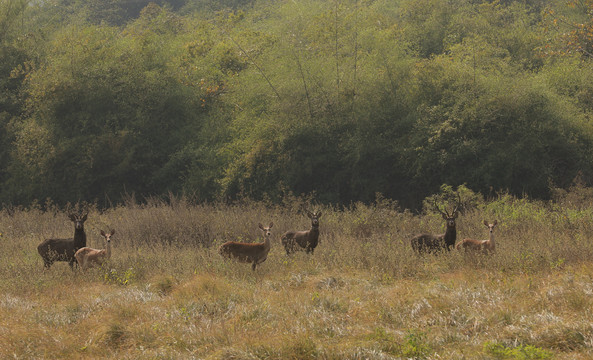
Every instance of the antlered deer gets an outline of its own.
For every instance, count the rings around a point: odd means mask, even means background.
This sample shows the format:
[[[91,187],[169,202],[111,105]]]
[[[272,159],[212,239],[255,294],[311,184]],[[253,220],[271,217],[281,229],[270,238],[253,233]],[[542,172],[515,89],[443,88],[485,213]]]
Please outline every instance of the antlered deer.
[[[311,229],[306,231],[288,231],[282,235],[281,239],[288,256],[300,248],[304,249],[308,253],[313,254],[316,247],[317,247],[319,238],[319,219],[322,215],[321,211],[311,213],[310,211],[306,210],[308,216],[311,220]]]
[[[49,269],[53,262],[58,261],[67,261],[72,269],[76,261],[74,256],[77,250],[86,246],[86,234],[84,228],[84,223],[87,219],[88,214],[80,215],[70,214],[69,217],[72,222],[74,222],[75,229],[73,238],[65,239],[47,239],[38,245],[38,251],[43,259],[45,268]]]
[[[92,267],[96,265],[100,265],[111,257],[111,237],[115,234],[115,230],[111,230],[111,233],[106,233],[101,229],[101,235],[105,238],[106,244],[106,248],[101,250],[88,247],[84,247],[80,249],[75,253],[75,257],[78,263],[82,270],[85,270]]]
[[[495,249],[494,232],[494,228],[498,223],[496,219],[493,223],[488,223],[488,221],[484,219],[484,224],[489,230],[489,240],[476,240],[467,238],[463,240],[456,245],[456,250],[465,249],[466,252],[470,251],[473,252],[482,252],[485,254],[493,253],[497,250]]]
[[[455,246],[456,238],[456,219],[458,216],[458,211],[461,201],[459,194],[458,195],[458,202],[450,216],[446,208],[445,207],[445,212],[441,211],[436,202],[436,198],[434,204],[436,209],[440,212],[444,220],[446,220],[446,230],[444,234],[420,234],[414,237],[411,241],[412,248],[417,252],[421,254],[424,253],[430,253],[442,251],[444,249],[449,251]]]
[[[235,259],[240,262],[248,263],[252,263],[252,270],[255,270],[257,265],[265,261],[270,250],[271,245],[270,241],[271,231],[273,225],[272,221],[269,226],[265,227],[260,223],[258,228],[264,232],[264,239],[263,243],[245,243],[229,241],[223,244],[219,247],[219,253],[224,257]]]

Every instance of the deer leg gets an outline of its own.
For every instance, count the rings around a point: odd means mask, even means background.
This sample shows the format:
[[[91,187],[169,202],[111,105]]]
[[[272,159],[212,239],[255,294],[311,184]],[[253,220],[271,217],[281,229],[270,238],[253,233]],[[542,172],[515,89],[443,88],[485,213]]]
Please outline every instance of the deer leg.
[[[289,255],[294,251],[294,243],[292,241],[288,240],[287,241],[284,245],[285,246],[286,254]]]
[[[252,270],[255,271],[257,263],[255,260],[252,265]]]

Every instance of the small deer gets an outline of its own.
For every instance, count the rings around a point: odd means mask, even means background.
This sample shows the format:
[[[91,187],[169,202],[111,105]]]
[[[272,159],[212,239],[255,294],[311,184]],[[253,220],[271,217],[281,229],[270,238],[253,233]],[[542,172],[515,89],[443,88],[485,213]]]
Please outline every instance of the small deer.
[[[271,233],[271,229],[273,226],[273,222],[271,222],[268,227],[265,227],[259,222],[259,229],[263,231],[264,237],[263,243],[245,243],[229,241],[223,244],[219,248],[219,252],[221,256],[236,260],[245,263],[252,263],[252,270],[255,271],[257,265],[263,263],[266,259],[271,247],[270,239]]]
[[[476,240],[467,238],[463,240],[456,245],[457,250],[465,249],[466,252],[470,251],[473,252],[482,252],[485,254],[490,254],[495,253],[494,228],[499,223],[495,219],[493,223],[490,223],[486,220],[484,220],[484,224],[489,230],[489,240]]]
[[[80,249],[75,253],[75,257],[78,263],[82,270],[85,270],[92,267],[96,265],[100,266],[107,260],[111,258],[111,237],[115,234],[115,230],[111,230],[108,234],[101,230],[101,235],[105,238],[106,244],[106,248],[101,250],[88,247],[84,247]]]
[[[297,250],[304,249],[308,255],[308,253],[313,254],[316,247],[317,247],[319,239],[319,218],[323,215],[321,211],[312,213],[306,209],[307,215],[311,220],[311,229],[306,231],[289,231],[283,234],[281,238],[282,243],[286,251],[287,255],[289,255]]]
[[[55,261],[67,261],[72,269],[76,260],[74,255],[78,249],[86,246],[86,234],[84,228],[84,223],[87,219],[88,214],[80,215],[70,214],[69,217],[74,224],[75,229],[73,238],[65,239],[47,239],[38,245],[37,249],[44,262],[44,267],[48,270]]]
[[[435,207],[441,214],[446,223],[446,230],[444,234],[420,234],[414,237],[411,241],[411,245],[414,251],[420,254],[427,253],[439,252],[445,249],[449,251],[455,246],[456,238],[456,219],[458,216],[458,210],[461,203],[461,199],[458,193],[458,200],[456,205],[451,214],[451,216],[445,207],[445,212],[441,211],[436,202],[436,198],[434,203]]]

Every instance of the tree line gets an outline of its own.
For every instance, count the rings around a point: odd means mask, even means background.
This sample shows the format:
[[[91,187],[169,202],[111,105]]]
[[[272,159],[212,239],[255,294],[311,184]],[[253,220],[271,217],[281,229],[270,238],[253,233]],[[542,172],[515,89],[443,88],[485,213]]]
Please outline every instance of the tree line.
[[[163,0],[157,1],[49,0],[45,1],[1,0],[0,11],[0,204],[24,205],[49,198],[58,203],[79,201],[118,202],[127,194],[141,195],[184,194],[200,201],[230,200],[243,197],[261,200],[280,201],[289,194],[313,194],[319,202],[340,204],[373,201],[377,193],[415,209],[427,195],[435,193],[442,184],[464,185],[485,195],[500,191],[540,198],[548,197],[554,188],[568,188],[576,178],[590,186],[593,161],[593,97],[592,68],[593,1],[377,0],[289,1],[251,0]]]

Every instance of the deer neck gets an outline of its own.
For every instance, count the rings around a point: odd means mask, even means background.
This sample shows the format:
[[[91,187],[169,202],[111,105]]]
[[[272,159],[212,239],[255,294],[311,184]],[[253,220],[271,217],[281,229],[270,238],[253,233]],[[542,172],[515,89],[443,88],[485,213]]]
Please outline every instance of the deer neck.
[[[455,244],[456,238],[456,229],[454,226],[450,227],[448,226],[444,235],[444,239],[446,244],[449,246],[451,246]]]
[[[86,234],[83,227],[82,229],[75,229],[74,238],[74,243],[80,247],[85,247],[86,245]]]
[[[316,225],[312,225],[312,227],[309,232],[310,235],[313,236],[318,236],[319,234],[319,226],[318,224]]]
[[[270,236],[264,236],[264,243],[263,241],[264,248],[266,251],[267,252],[269,251],[271,247]]]
[[[107,241],[106,248],[106,258],[109,259],[110,259],[111,255],[111,245],[110,240],[108,243]]]
[[[488,240],[491,247],[494,248],[495,246],[495,242],[494,235],[493,231],[489,233],[489,240]]]

